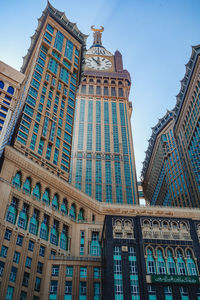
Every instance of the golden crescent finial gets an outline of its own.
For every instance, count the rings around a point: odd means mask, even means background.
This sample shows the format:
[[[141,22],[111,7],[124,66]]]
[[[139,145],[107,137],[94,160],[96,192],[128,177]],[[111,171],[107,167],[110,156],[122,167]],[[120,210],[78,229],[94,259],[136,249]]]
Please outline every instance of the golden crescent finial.
[[[101,32],[105,31],[104,30],[104,27],[102,25],[100,29],[98,29],[94,28],[94,24],[93,26],[92,24],[91,29],[93,32],[98,32],[96,31]]]

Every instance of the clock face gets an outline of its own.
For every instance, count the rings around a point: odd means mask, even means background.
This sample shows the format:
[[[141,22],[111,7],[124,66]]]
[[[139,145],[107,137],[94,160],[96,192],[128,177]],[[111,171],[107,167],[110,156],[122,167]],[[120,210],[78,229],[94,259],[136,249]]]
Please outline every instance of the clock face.
[[[87,67],[92,69],[99,70],[106,70],[110,68],[111,68],[112,64],[113,63],[109,60],[103,57],[99,57],[95,56],[94,57],[90,57],[86,59],[86,63]]]

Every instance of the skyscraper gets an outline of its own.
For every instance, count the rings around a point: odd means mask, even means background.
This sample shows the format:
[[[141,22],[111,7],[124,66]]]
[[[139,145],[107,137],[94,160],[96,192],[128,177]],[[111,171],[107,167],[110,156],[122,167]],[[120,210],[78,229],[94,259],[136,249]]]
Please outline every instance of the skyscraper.
[[[117,50],[114,55],[107,50],[102,44],[101,36],[104,29],[96,29],[92,26],[94,38],[93,45],[87,50],[85,58],[85,68],[84,73],[85,77],[82,81],[77,95],[74,128],[74,133],[70,181],[72,185],[81,190],[93,198],[103,202],[114,203],[125,203],[134,204],[138,203],[137,188],[134,153],[130,119],[132,111],[132,104],[129,100],[129,93],[131,85],[131,80],[129,72],[123,69],[122,55]]]
[[[81,74],[80,73],[81,62],[85,48],[86,36],[80,32],[75,23],[71,23],[66,17],[65,14],[53,8],[48,2],[47,6],[38,22],[38,26],[34,34],[31,39],[31,44],[27,54],[24,59],[22,70],[29,82],[26,101],[16,135],[14,146],[17,150],[29,157],[61,178],[68,180],[70,162],[75,102],[75,95]]]

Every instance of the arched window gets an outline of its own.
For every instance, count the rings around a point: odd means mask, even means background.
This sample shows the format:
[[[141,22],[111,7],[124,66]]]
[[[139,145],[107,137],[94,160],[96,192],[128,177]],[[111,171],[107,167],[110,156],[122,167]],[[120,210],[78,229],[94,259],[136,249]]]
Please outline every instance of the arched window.
[[[0,89],[3,89],[4,87],[4,82],[2,81],[0,81]]]
[[[13,178],[12,183],[17,189],[19,189],[21,188],[21,173],[19,170]]]
[[[31,192],[31,180],[29,176],[25,181],[23,187],[23,191],[28,194],[32,193]]]
[[[52,207],[53,207],[58,210],[59,208],[58,200],[59,198],[58,194],[55,194],[52,201]]]
[[[196,264],[195,264],[192,254],[190,250],[187,250],[187,263],[188,275],[192,276],[196,276],[197,274]]]
[[[7,90],[7,92],[13,95],[14,93],[14,88],[11,86],[9,86]]]
[[[37,235],[38,231],[38,219],[37,221],[38,217],[38,214],[36,210],[34,208],[34,212],[33,215],[30,220],[29,228],[29,232],[35,235]]]
[[[150,274],[156,274],[155,262],[152,251],[149,247],[147,250],[147,262],[146,260],[147,266],[147,273]]]
[[[177,274],[176,266],[173,256],[172,251],[168,249],[167,252],[167,264],[168,274],[173,275]]]
[[[43,202],[49,205],[50,203],[50,193],[48,188],[47,187],[44,193],[43,192],[42,200]]]
[[[63,199],[63,201],[61,205],[61,212],[63,212],[66,216],[68,212],[67,205],[67,200],[65,199]]]
[[[18,222],[18,226],[23,229],[26,230],[27,226],[28,219],[27,214],[27,207],[24,203],[23,208],[19,215]]]
[[[79,212],[78,219],[78,221],[83,221],[84,219],[84,211],[82,207]]]
[[[183,257],[182,251],[179,249],[177,251],[177,264],[178,274],[181,275],[187,275],[187,272],[185,264]]]
[[[158,274],[166,274],[166,270],[165,261],[163,257],[163,253],[161,249],[157,249],[157,270]]]
[[[33,194],[32,192],[34,198],[36,198],[38,200],[42,199],[41,198],[41,187],[40,183],[37,183],[34,188],[33,190]]]
[[[9,207],[7,212],[6,219],[7,221],[13,224],[15,224],[17,216],[17,200],[14,198],[13,198],[11,203]]]
[[[75,204],[72,204],[70,210],[69,215],[72,219],[76,220],[76,209]]]
[[[40,238],[41,238],[47,241],[48,239],[48,227],[47,222],[48,224],[47,218],[48,217],[44,216],[44,219],[42,223],[41,222],[40,231]]]
[[[60,248],[64,250],[67,250],[68,248],[68,242],[67,231],[67,227],[65,226],[63,226],[63,228],[60,239]]]
[[[51,243],[55,245],[57,245],[58,241],[58,233],[57,232],[56,225],[54,224],[51,230],[50,237],[50,243]]]

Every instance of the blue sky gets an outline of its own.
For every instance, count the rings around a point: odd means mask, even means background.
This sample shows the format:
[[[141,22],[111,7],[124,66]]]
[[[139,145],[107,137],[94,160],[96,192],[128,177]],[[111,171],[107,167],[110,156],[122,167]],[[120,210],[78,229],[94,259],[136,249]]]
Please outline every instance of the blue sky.
[[[180,89],[180,81],[185,73],[185,65],[191,56],[191,46],[200,44],[200,36],[199,32],[200,24],[200,0],[101,0],[97,1],[89,0],[80,1],[52,0],[51,4],[58,9],[65,12],[70,21],[75,22],[83,33],[89,34],[87,46],[92,45],[92,34],[90,30],[91,25],[104,26],[105,30],[102,37],[104,46],[113,53],[118,49],[123,55],[124,68],[130,72],[132,80],[130,99],[133,103],[132,126],[136,165],[137,174],[139,179],[144,158],[151,132],[151,127],[155,126],[159,118],[165,114],[167,109],[173,109],[176,102],[176,96]],[[46,0],[11,0],[1,1],[0,36],[1,43],[0,50],[0,59],[19,70],[22,64],[22,58],[26,53],[30,43],[30,37],[36,29],[37,21],[46,5]]]

